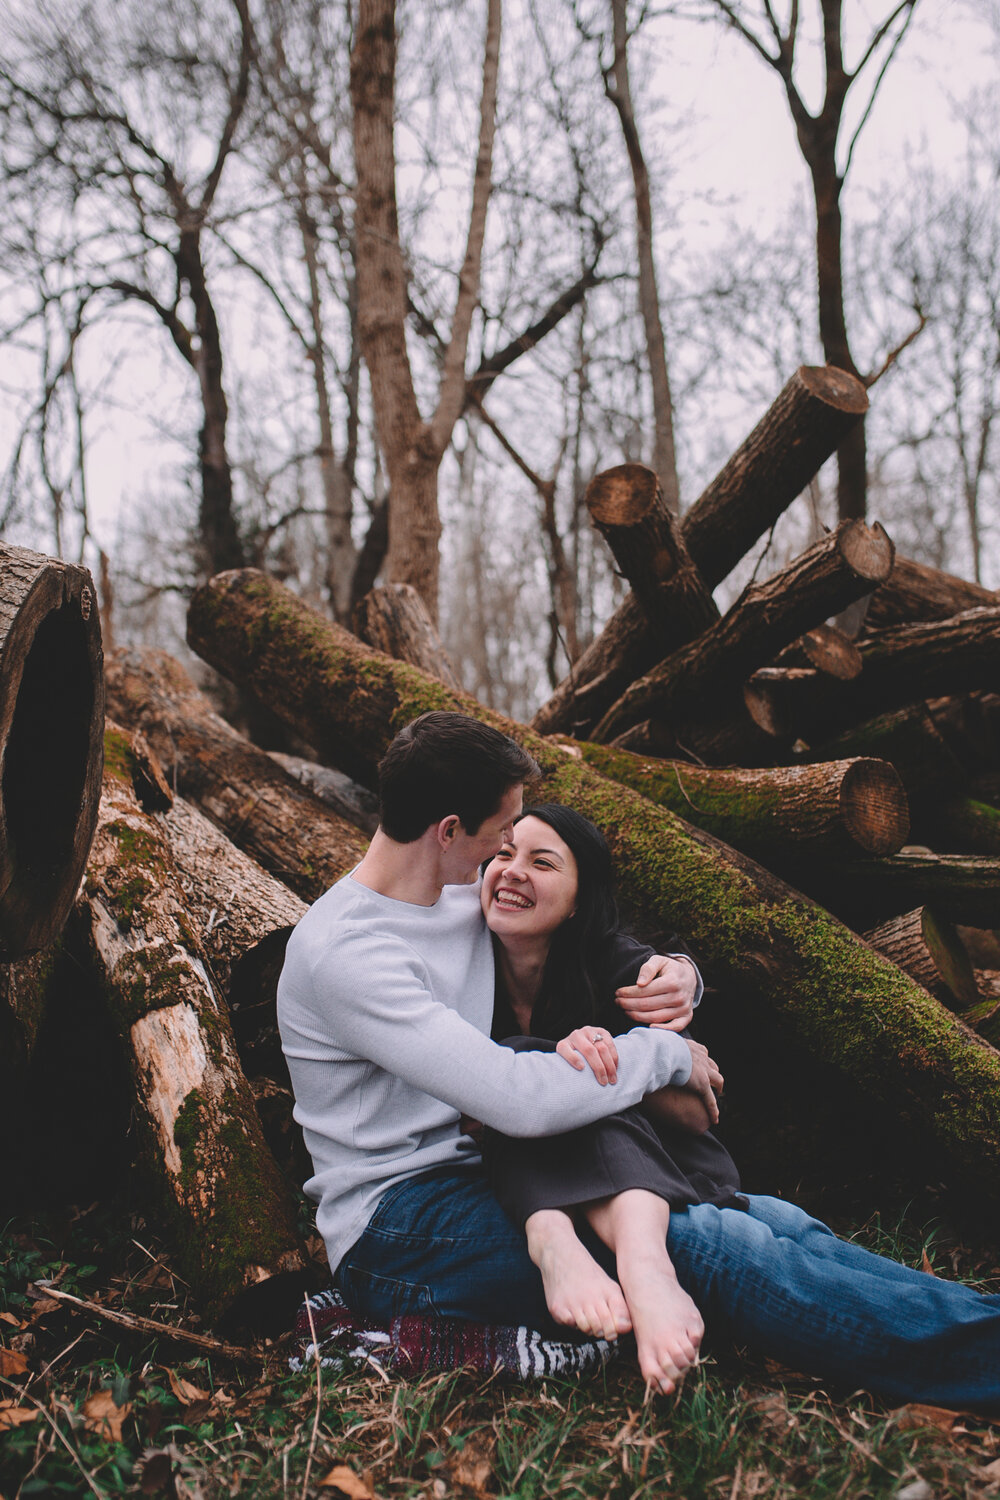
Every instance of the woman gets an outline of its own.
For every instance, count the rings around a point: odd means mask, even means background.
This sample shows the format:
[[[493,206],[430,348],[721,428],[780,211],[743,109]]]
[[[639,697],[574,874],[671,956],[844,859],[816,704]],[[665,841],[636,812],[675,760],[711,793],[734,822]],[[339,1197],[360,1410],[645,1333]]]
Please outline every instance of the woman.
[[[532,1258],[542,1273],[548,1306],[555,1319],[610,1336],[634,1327],[642,1370],[652,1388],[668,1392],[697,1357],[702,1317],[681,1284],[693,1286],[714,1328],[789,1364],[902,1401],[917,1400],[995,1412],[1000,1402],[1000,1298],[912,1270],[837,1237],[794,1205],[760,1195],[744,1200],[748,1211],[733,1215],[731,1204],[689,1195],[676,1202],[670,1178],[687,1167],[695,1136],[636,1140],[622,1176],[618,1155],[606,1166],[602,1132],[619,1130],[622,1116],[557,1139],[556,1171],[539,1141],[526,1153],[501,1138],[495,1176],[509,1213],[524,1217]],[[598,830],[577,815],[552,805],[528,809],[484,874],[481,902],[497,948],[499,1027],[532,1036],[563,1036],[574,1020],[587,1023],[556,1048],[579,1068],[595,1034],[625,1029],[612,1004],[616,969],[626,958],[611,899],[609,852]],[[703,1131],[708,1119],[680,1090],[664,1090],[659,1105],[665,1117]],[[605,1274],[577,1239],[570,1206],[582,1217],[581,1233],[596,1232],[598,1257],[614,1252],[617,1283]],[[735,1187],[717,1158],[715,1185],[722,1194]],[[631,971],[648,951],[632,947]],[[591,1180],[601,1197],[578,1196]],[[678,1276],[664,1246],[667,1228]]]
[[[670,1209],[702,1202],[742,1208],[737,1171],[725,1149],[706,1132],[713,1118],[700,1098],[672,1088],[648,1103],[657,1127],[640,1110],[629,1110],[567,1136],[527,1142],[489,1134],[487,1155],[492,1188],[512,1219],[524,1227],[530,1255],[542,1274],[548,1308],[557,1321],[611,1339],[631,1328],[635,1334],[641,1371],[652,1389],[668,1393],[696,1358],[704,1327],[697,1307],[680,1286],[666,1250]],[[579,1049],[591,1056],[594,1040],[612,1080],[615,1057],[610,1035],[633,1024],[613,1002],[618,987],[631,982],[652,951],[619,932],[608,846],[595,826],[570,809],[552,804],[528,809],[514,827],[512,838],[485,869],[482,893],[484,914],[495,939],[497,986],[493,1035],[518,1046],[552,1045],[575,1066],[584,1066]],[[614,1252],[619,1282],[608,1276],[579,1239],[569,1209],[575,1209],[601,1242]],[[689,981],[684,1003],[677,1002],[674,1029],[687,1023],[697,974],[688,960],[674,959]]]

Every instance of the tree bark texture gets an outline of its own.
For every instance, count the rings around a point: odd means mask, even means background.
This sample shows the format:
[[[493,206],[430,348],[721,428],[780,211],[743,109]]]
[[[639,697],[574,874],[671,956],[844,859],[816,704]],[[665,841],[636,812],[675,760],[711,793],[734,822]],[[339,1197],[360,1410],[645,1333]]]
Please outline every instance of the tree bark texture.
[[[584,742],[579,747],[584,761],[606,777],[633,788],[651,801],[740,850],[763,860],[795,850],[817,856],[847,857],[862,852],[883,855],[897,852],[908,839],[909,823],[907,799],[899,776],[888,762],[864,758],[804,766],[755,769],[721,769],[642,757],[621,749]]]
[[[214,712],[178,662],[154,648],[120,648],[108,660],[106,677],[110,710],[127,728],[144,730],[164,766],[168,781],[244,851],[305,901],[314,900],[362,857],[367,840],[277,764],[272,757],[243,738]]]
[[[802,367],[797,371],[760,422],[680,522],[681,533],[690,558],[710,590],[720,583],[792,502],[835,449],[843,433],[867,411],[867,397],[861,382],[844,372],[826,367]],[[649,669],[660,657],[635,596],[630,594],[532,722],[538,733],[587,732],[598,717],[576,711],[574,701],[591,681],[616,668],[631,681]]]
[[[779,653],[773,664],[779,667],[810,667],[840,680],[851,680],[862,672],[863,662],[854,640],[836,626],[825,623],[813,628]]]
[[[268,755],[285,771],[346,822],[370,836],[378,825],[378,799],[373,793],[338,771],[302,757],[271,750]]]
[[[825,912],[746,858],[639,795],[606,779],[560,748],[409,667],[376,655],[268,578],[251,570],[217,577],[193,596],[188,623],[190,644],[224,673],[249,684],[309,738],[321,755],[369,784],[391,735],[422,712],[435,708],[464,712],[517,737],[542,767],[541,795],[574,806],[604,829],[615,857],[624,903],[638,928],[658,932],[669,926],[683,934],[716,981],[736,976],[807,1046],[932,1135],[979,1197],[1000,1190],[1000,1056],[917,985]]]
[[[148,1140],[150,1164],[173,1222],[182,1269],[210,1317],[238,1309],[248,1317],[275,1293],[274,1283],[303,1277],[307,1262],[295,1228],[295,1208],[263,1139],[253,1100],[239,1064],[226,1010],[208,975],[205,950],[187,912],[163,825],[140,806],[133,789],[128,735],[112,726],[107,732],[104,784],[98,824],[82,904],[95,960],[105,979],[109,1002],[131,1059],[137,1109]]]
[[[953,796],[930,800],[917,805],[915,810],[913,836],[915,841],[928,844],[942,852],[977,854],[1000,858],[1000,809],[970,797]]]
[[[865,940],[895,963],[926,989],[953,1009],[964,1010],[978,1002],[980,995],[971,961],[954,924],[925,906],[900,915],[865,933]]]
[[[46,947],[57,935],[72,906],[90,849],[101,790],[104,712],[101,633],[96,591],[88,571],[22,548],[0,544],[0,759],[3,771],[0,795],[0,958],[12,959]]]
[[[968,777],[968,771],[949,722],[953,711],[953,700],[938,699],[912,705],[868,720],[808,753],[807,759],[838,758],[867,754],[890,761],[899,774],[912,801],[933,790],[940,788],[951,791],[964,785]],[[766,673],[754,674],[753,683],[763,689]]]
[[[779,738],[795,736],[815,746],[874,716],[936,696],[994,689],[1000,679],[1000,607],[979,607],[943,620],[892,627],[857,641],[863,664],[862,674],[848,682],[835,682],[814,672],[800,671],[783,681],[774,675],[782,669],[767,669],[751,678],[744,693],[749,711],[761,728]]]
[[[368,644],[398,660],[407,661],[441,680],[449,687],[460,691],[460,685],[436,628],[418,592],[410,584],[397,583],[372,589],[355,610],[353,620],[354,631]]]
[[[897,556],[893,570],[888,580],[875,591],[869,602],[865,620],[865,630],[881,629],[899,624],[940,620],[976,607],[996,607],[1000,601],[997,593],[980,585],[907,558]]]
[[[906,848],[896,855],[850,863],[831,862],[824,866],[785,866],[788,877],[797,879],[801,888],[858,928],[888,919],[920,905],[930,906],[942,917],[953,922],[983,928],[1000,927],[1000,860],[985,857],[935,853]]]
[[[848,521],[817,542],[785,569],[760,584],[751,584],[723,619],[693,642],[666,659],[627,690],[594,729],[593,739],[605,742],[644,717],[687,716],[697,701],[737,699],[739,687],[752,672],[781,648],[839,608],[864,594],[891,570],[894,548],[880,524],[869,527],[862,521]]]

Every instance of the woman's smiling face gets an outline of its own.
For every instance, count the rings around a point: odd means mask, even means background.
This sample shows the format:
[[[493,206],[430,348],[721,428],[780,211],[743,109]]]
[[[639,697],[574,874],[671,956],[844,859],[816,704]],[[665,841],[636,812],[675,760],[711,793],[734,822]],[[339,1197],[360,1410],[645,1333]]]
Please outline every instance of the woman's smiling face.
[[[578,882],[577,863],[567,844],[548,824],[529,814],[514,826],[512,837],[487,866],[482,885],[482,904],[488,927],[501,938],[551,935],[575,910]]]

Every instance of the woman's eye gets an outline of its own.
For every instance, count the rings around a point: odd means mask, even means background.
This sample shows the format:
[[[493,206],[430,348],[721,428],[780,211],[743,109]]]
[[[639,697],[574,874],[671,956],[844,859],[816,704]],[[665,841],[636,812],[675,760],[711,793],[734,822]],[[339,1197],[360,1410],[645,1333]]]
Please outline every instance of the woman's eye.
[[[550,870],[554,868],[551,862],[546,860],[537,860],[536,865],[538,868]]]

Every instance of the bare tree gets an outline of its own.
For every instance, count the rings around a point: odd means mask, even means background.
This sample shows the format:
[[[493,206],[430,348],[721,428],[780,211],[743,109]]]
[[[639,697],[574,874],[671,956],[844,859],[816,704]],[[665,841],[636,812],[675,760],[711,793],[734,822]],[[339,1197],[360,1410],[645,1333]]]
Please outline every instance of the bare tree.
[[[781,81],[796,132],[799,148],[810,173],[816,216],[816,257],[820,337],[826,361],[859,376],[848,338],[844,293],[842,193],[862,131],[871,114],[884,77],[910,25],[916,0],[901,0],[872,28],[853,68],[844,61],[842,0],[820,0],[824,81],[823,101],[815,114],[807,108],[799,80],[804,51],[799,0],[790,0],[787,16],[782,20],[770,0],[751,6],[739,0],[710,0],[711,5],[775,72]],[[842,518],[863,517],[866,510],[867,465],[864,426],[859,422],[839,450],[838,510]],[[845,147],[841,139],[845,108],[852,91],[865,93]]]

